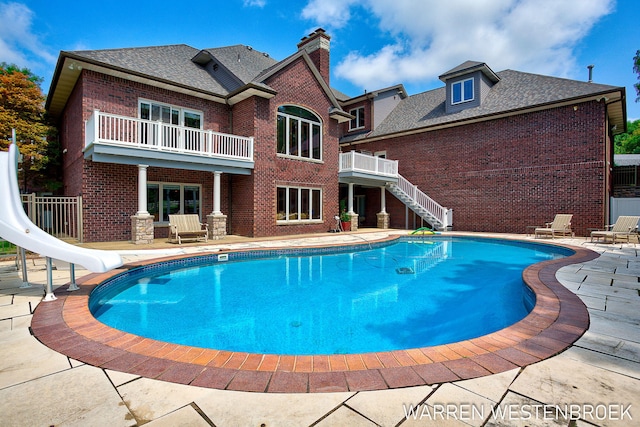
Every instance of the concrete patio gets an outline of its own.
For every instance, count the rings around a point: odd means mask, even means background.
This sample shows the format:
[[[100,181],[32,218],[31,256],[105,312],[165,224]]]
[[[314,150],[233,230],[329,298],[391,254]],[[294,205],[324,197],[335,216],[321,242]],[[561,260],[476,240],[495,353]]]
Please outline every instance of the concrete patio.
[[[392,390],[306,394],[249,393],[202,388],[159,381],[82,364],[47,348],[32,336],[29,328],[34,308],[41,303],[46,276],[43,259],[28,260],[30,288],[21,288],[22,278],[13,261],[0,262],[0,425],[5,426],[134,426],[138,425],[159,426],[407,426],[427,425],[448,426],[621,426],[640,425],[640,262],[637,245],[592,244],[581,238],[555,240],[565,244],[588,248],[602,254],[595,260],[562,268],[557,275],[558,280],[581,298],[589,310],[591,323],[587,332],[572,346],[561,354],[526,367],[475,379],[430,386],[411,387]],[[179,252],[194,253],[220,248],[255,248],[353,242],[378,239],[388,235],[379,231],[274,240],[227,239],[207,245],[168,246],[159,244],[152,252],[132,246],[121,254],[127,262]],[[68,271],[55,270],[54,277],[55,286],[65,285],[69,279]],[[78,278],[87,272],[76,269]],[[572,414],[581,418],[571,422]]]

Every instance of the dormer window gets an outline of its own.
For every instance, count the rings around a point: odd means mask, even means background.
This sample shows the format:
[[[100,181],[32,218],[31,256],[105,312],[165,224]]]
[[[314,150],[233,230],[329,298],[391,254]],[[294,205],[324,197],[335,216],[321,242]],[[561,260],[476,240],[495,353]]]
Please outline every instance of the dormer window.
[[[457,104],[472,101],[474,98],[474,78],[471,78],[460,81],[451,84],[451,96],[452,104]]]

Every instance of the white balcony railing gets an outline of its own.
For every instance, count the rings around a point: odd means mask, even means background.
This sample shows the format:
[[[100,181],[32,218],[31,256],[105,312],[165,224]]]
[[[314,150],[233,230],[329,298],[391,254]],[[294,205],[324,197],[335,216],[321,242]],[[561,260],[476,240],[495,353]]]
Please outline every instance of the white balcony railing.
[[[208,130],[202,130],[193,128],[105,113],[96,109],[85,124],[85,149],[93,144],[103,144],[127,147],[135,147],[141,149],[162,151],[211,157],[217,157],[243,161],[253,161],[253,138],[221,133]]]
[[[347,172],[351,171],[369,173],[381,176],[396,177],[398,176],[398,160],[391,160],[375,156],[350,151],[346,153],[340,153],[340,157],[339,172]]]

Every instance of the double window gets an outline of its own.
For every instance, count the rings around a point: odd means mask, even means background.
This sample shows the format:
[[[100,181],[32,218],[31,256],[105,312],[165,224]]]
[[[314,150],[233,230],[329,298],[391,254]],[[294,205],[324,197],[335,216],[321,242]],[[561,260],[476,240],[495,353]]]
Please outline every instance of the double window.
[[[193,150],[197,151],[201,150],[201,136],[199,131],[203,128],[202,112],[189,110],[182,108],[143,100],[139,100],[139,115],[141,120],[148,120],[152,122],[160,122],[171,126],[163,127],[163,133],[159,135],[158,130],[154,125],[143,123],[141,125],[141,133],[140,137],[143,144],[156,144],[160,136],[162,136],[162,142],[164,146],[174,148],[183,148],[187,150]]]
[[[277,212],[276,217],[277,223],[281,224],[302,222],[319,221],[322,219],[322,193],[321,189],[314,188],[294,187],[285,186],[287,187],[277,187]]]
[[[469,78],[458,82],[452,83],[451,88],[452,93],[451,94],[452,104],[456,104],[471,101],[474,99],[474,82],[473,78]]]
[[[306,159],[322,160],[322,127],[320,119],[312,112],[301,107],[288,105],[278,107],[277,118],[277,151],[279,154]]]
[[[197,214],[201,216],[201,186],[196,184],[162,183],[147,183],[147,208],[149,212],[154,218],[154,222],[168,222],[169,219],[168,214]]]
[[[364,107],[360,107],[355,109],[350,110],[349,112],[354,118],[350,120],[349,129],[350,131],[362,128],[365,126],[365,112]]]

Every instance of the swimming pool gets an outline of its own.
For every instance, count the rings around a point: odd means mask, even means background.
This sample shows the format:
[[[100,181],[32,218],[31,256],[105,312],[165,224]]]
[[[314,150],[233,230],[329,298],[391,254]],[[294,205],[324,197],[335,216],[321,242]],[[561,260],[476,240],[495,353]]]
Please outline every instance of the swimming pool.
[[[293,355],[342,354],[389,351],[450,343],[480,336],[499,330],[524,318],[536,302],[534,295],[522,280],[522,270],[533,263],[571,255],[570,249],[546,245],[503,240],[436,236],[353,247],[309,249],[302,251],[283,250],[218,254],[165,263],[130,271],[107,282],[95,289],[90,298],[90,310],[98,320],[112,327],[141,336],[178,344],[240,352]]]

